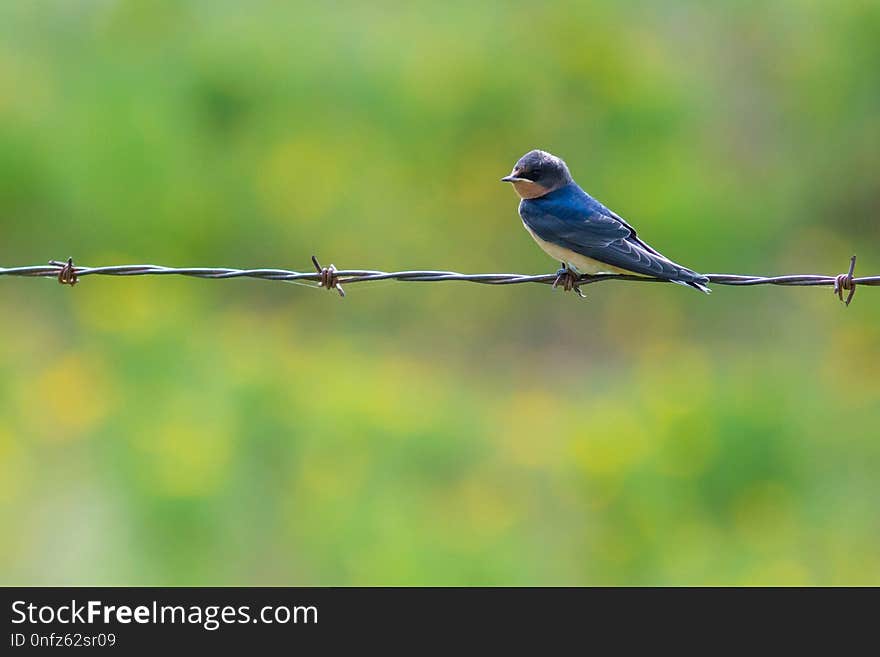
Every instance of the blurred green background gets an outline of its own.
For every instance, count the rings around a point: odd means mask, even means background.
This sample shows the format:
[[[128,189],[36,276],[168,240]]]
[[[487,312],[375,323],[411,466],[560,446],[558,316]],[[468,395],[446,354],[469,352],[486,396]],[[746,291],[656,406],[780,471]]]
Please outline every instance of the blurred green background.
[[[711,298],[680,287],[615,283],[590,286],[586,302],[542,286],[487,287],[456,283],[351,285],[347,297],[284,283],[157,278],[86,278],[73,290],[49,280],[0,278],[0,581],[4,584],[286,585],[655,584],[880,584],[880,293],[865,288],[847,309],[826,289],[716,287]],[[557,269],[521,228],[514,191],[497,181],[525,151],[538,146],[564,157],[582,186],[634,223],[649,243],[700,272],[839,274],[857,252],[861,274],[880,274],[880,3],[862,0],[753,2],[513,2],[347,3],[15,0],[0,3],[0,265],[32,265],[71,255],[82,265],[137,263],[310,269],[310,254],[341,267],[543,273]]]

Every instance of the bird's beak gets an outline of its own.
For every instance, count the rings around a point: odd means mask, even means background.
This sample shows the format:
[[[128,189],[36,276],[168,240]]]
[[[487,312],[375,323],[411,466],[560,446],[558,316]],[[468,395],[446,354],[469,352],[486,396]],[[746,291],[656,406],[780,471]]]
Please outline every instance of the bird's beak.
[[[519,178],[520,171],[516,169],[514,169],[511,174],[500,179],[503,182],[516,182],[522,181],[526,180],[520,177]]]

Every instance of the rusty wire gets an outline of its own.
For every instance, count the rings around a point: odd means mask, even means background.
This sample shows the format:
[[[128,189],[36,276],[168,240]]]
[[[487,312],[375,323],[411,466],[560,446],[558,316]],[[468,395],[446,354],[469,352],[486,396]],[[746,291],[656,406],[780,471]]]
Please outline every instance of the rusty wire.
[[[93,267],[75,266],[71,257],[64,261],[51,260],[48,265],[0,268],[0,276],[53,277],[63,284],[74,286],[81,277],[93,275],[124,276],[165,275],[177,275],[213,279],[250,278],[278,281],[297,281],[316,282],[317,286],[335,290],[344,297],[343,285],[384,280],[411,282],[461,281],[493,285],[505,285],[525,283],[556,284],[559,280],[557,274],[528,275],[509,273],[465,274],[447,271],[425,270],[388,272],[372,270],[338,270],[332,265],[323,268],[313,255],[314,272],[301,272],[284,269],[265,268],[253,269],[190,267],[178,268],[146,264]],[[848,273],[833,276],[806,274],[775,276],[760,276],[725,274],[705,274],[710,283],[720,285],[746,286],[759,285],[799,286],[831,286],[835,294],[847,305],[851,302],[857,285],[880,286],[880,276],[854,277],[856,256],[852,256]],[[622,274],[580,275],[572,288],[609,280],[619,280],[643,282],[669,282],[664,279]],[[846,300],[842,294],[848,290]]]

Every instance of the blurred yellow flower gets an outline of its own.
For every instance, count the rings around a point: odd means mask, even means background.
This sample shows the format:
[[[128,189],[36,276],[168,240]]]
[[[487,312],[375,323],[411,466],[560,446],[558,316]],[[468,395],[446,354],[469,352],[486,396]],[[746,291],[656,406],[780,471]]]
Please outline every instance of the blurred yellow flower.
[[[234,446],[229,426],[222,414],[215,414],[204,409],[193,408],[188,413],[179,409],[155,425],[155,430],[142,433],[135,439],[135,445],[142,453],[144,480],[153,494],[170,497],[205,497],[213,494],[228,484],[228,475],[234,452]]]
[[[106,416],[111,409],[116,396],[101,357],[94,353],[71,352],[57,357],[30,383],[20,388],[22,417],[22,426],[50,442],[62,442],[82,437],[95,428]]]

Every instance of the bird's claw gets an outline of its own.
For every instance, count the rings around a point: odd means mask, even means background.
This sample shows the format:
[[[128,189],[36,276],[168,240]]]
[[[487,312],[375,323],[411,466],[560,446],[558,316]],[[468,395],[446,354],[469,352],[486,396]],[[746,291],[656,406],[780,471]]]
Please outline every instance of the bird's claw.
[[[552,286],[554,289],[562,285],[564,291],[568,291],[572,290],[581,298],[585,298],[586,296],[580,288],[578,283],[580,279],[580,275],[570,269],[565,265],[556,272],[556,278]]]

